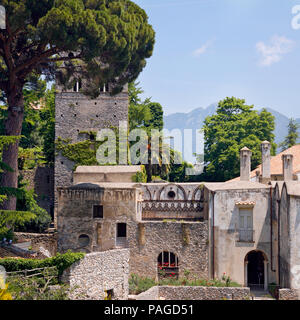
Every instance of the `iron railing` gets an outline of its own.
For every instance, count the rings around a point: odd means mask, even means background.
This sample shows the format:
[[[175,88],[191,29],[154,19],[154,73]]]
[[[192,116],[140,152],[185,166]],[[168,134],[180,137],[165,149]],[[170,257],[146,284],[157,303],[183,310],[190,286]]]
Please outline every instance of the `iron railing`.
[[[239,241],[242,242],[253,242],[254,236],[254,230],[251,229],[247,230],[240,230],[242,229],[238,230],[239,237]]]

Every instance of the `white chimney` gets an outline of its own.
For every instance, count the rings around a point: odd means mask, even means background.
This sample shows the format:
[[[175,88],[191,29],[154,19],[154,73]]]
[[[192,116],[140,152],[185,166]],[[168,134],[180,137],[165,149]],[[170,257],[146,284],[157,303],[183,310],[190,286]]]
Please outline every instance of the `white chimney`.
[[[282,155],[283,173],[283,177],[284,181],[292,181],[293,179],[293,155],[291,154],[284,154]]]
[[[251,160],[252,152],[246,147],[245,147],[241,149],[240,154],[240,180],[243,181],[250,181],[251,165]]]
[[[262,173],[261,182],[264,183],[268,183],[271,179],[271,143],[267,141],[263,141],[261,144],[262,162]]]

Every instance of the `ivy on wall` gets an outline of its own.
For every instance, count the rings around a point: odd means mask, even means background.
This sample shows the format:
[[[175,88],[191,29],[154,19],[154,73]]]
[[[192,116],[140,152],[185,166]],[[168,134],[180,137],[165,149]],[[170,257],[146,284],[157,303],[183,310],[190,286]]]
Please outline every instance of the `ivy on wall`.
[[[73,170],[75,170],[77,166],[86,165],[86,166],[97,165],[96,152],[97,148],[101,145],[101,142],[94,141],[88,140],[82,141],[75,143],[70,143],[70,140],[66,139],[63,139],[59,137],[56,142],[56,151],[61,153],[64,157],[75,163]]]

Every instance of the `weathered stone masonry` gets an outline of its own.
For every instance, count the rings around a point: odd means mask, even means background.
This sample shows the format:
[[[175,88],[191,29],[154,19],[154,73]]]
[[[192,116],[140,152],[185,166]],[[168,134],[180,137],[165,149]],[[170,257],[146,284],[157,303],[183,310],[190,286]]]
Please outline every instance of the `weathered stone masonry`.
[[[111,250],[103,252],[97,252],[88,254],[81,260],[72,265],[72,266],[63,272],[62,281],[70,285],[71,289],[70,298],[78,300],[104,300],[106,292],[112,290],[113,300],[127,300],[128,296],[129,254],[129,249],[120,249],[118,250]]]
[[[127,87],[119,94],[113,97],[108,93],[101,93],[97,99],[91,99],[78,92],[60,92],[56,94],[56,110],[55,133],[55,138],[70,139],[74,143],[89,139],[88,135],[81,132],[89,132],[93,131],[97,132],[101,129],[113,126],[119,126],[119,121],[128,121],[128,91]],[[72,185],[72,174],[75,164],[58,153],[55,159],[55,207],[57,207],[57,194],[56,192],[58,187],[66,187]]]
[[[169,300],[250,300],[250,288],[217,287],[212,287],[190,286],[156,286],[141,294],[132,298],[139,300],[156,300],[160,299]]]
[[[146,276],[156,278],[158,273],[157,266],[157,258],[162,251],[171,252],[177,255],[179,262],[179,276],[184,277],[184,271],[190,271],[190,275],[196,275],[201,278],[208,278],[208,229],[207,222],[156,222],[147,222],[141,222],[137,225],[133,226],[134,230],[130,234],[129,240],[131,257],[130,260],[130,269],[131,273],[136,273],[142,276]]]
[[[118,248],[120,245],[130,249],[130,272],[154,278],[158,277],[158,255],[164,251],[174,253],[178,259],[179,276],[183,276],[186,269],[193,275],[203,278],[208,278],[208,228],[207,221],[192,222],[181,220],[169,222],[159,221],[142,221],[142,190],[135,184],[124,185],[120,184],[104,188],[96,184],[80,184],[69,188],[59,188],[58,248],[61,253],[69,250],[91,252]],[[117,223],[126,223],[127,235],[122,243],[118,243],[117,234]],[[93,218],[93,205],[103,205],[103,218]],[[81,245],[80,236],[85,236],[87,242]]]

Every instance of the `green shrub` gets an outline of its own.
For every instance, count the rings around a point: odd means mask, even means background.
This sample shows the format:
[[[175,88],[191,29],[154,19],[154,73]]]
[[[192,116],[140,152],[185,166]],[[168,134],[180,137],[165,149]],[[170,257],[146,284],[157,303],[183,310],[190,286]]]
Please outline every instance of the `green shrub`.
[[[141,171],[136,173],[136,174],[132,176],[132,182],[142,183],[146,183],[147,181],[147,174],[144,166],[142,164],[141,169]]]
[[[36,259],[18,259],[10,258],[0,259],[0,263],[6,270],[8,272],[28,270],[39,268],[49,267],[56,266],[60,276],[64,270],[71,266],[74,263],[80,260],[84,257],[84,253],[74,253],[69,251],[64,254],[58,254],[53,257],[40,260]]]
[[[136,294],[136,295],[146,291],[152,287],[156,285],[156,284],[155,280],[147,277],[141,277],[135,274],[131,274],[130,278],[129,279],[129,290],[130,294]]]
[[[175,277],[171,277],[161,278],[157,283],[154,279],[146,277],[141,277],[135,274],[131,274],[129,281],[129,290],[130,294],[138,294],[147,290],[154,286],[194,286],[217,287],[242,287],[239,284],[231,281],[225,281],[217,279],[209,279],[211,280],[203,279],[198,279],[195,275],[193,279],[189,279],[185,277],[177,279]],[[185,272],[188,277],[191,273],[187,270]]]
[[[270,292],[271,296],[275,298],[276,296],[276,290],[277,284],[273,282],[274,283],[270,283],[268,286],[268,291]]]
[[[19,276],[21,277],[13,277],[8,279],[8,290],[14,300],[68,300],[68,293],[69,287],[66,285],[56,284],[55,280],[50,282],[43,278],[33,277],[28,278]],[[51,286],[56,285],[52,289]]]

